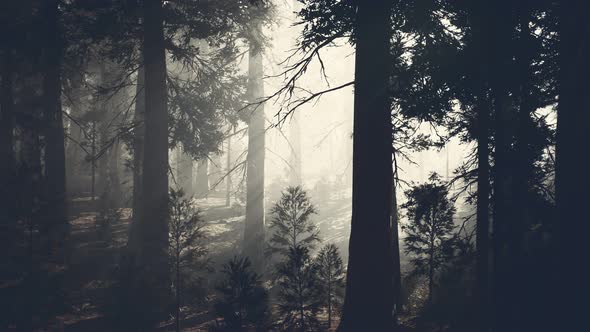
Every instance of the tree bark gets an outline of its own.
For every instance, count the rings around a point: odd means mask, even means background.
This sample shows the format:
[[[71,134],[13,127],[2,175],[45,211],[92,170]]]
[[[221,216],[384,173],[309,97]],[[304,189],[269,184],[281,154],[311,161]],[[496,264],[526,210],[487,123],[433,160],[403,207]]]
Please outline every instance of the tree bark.
[[[0,163],[0,225],[5,221],[11,220],[13,216],[12,213],[14,207],[12,198],[14,195],[13,188],[13,183],[15,167],[14,137],[14,109],[13,86],[13,52],[11,48],[7,47],[3,50],[2,61],[0,107],[0,159],[3,159]]]
[[[510,19],[500,19],[505,15],[512,16],[512,5],[507,1],[500,1],[491,3],[488,13],[491,49],[490,60],[490,85],[494,114],[493,125],[495,144],[494,154],[493,207],[493,288],[493,321],[495,331],[514,331],[516,327],[516,316],[513,311],[513,304],[510,299],[511,295],[509,291],[512,276],[509,267],[510,255],[509,248],[509,230],[513,221],[512,169],[513,165],[511,146],[513,137],[512,128],[512,115],[510,111],[511,102],[509,92],[509,83],[511,72],[512,25]]]
[[[357,1],[355,80],[353,157],[353,198],[352,217],[346,290],[342,319],[337,331],[390,331],[393,326],[393,264],[390,223],[392,199],[392,132],[390,106],[388,97],[390,40],[391,35],[390,26],[391,2],[369,1]]]
[[[249,257],[252,262],[253,269],[258,273],[262,273],[264,268],[263,255],[264,237],[264,197],[265,123],[264,104],[251,106],[246,112],[251,112],[248,127],[248,146],[246,192],[247,196],[243,251],[245,257]],[[261,33],[261,22],[255,22],[250,40],[249,63],[248,94],[252,102],[256,102],[264,96],[263,77],[262,47],[260,43]]]
[[[60,36],[58,0],[52,0],[45,3],[44,10],[46,22],[44,53],[43,94],[45,110],[44,115],[46,123],[45,136],[46,145],[45,152],[46,200],[47,213],[45,213],[46,221],[43,228],[49,242],[48,255],[59,262],[65,263],[66,243],[69,230],[69,223],[67,217],[66,192],[65,141],[61,104],[61,71],[62,41]]]
[[[392,178],[392,190],[391,221],[392,246],[393,262],[393,275],[394,289],[393,293],[394,307],[394,323],[397,324],[397,320],[402,307],[401,290],[402,284],[399,239],[399,232],[398,228],[399,223],[397,203],[396,188],[395,180]]]
[[[477,156],[478,160],[477,173],[476,233],[476,275],[477,317],[479,331],[484,332],[489,331],[490,305],[490,281],[489,276],[490,272],[489,265],[490,248],[489,219],[490,213],[489,209],[490,197],[490,166],[489,162],[490,154],[489,148],[490,122],[490,107],[488,97],[489,63],[488,54],[485,41],[489,37],[488,26],[484,20],[486,12],[481,4],[476,4],[473,21],[472,35],[475,51],[480,60],[477,67],[473,68],[474,73],[478,73],[480,77],[476,79],[477,117]]]
[[[134,225],[141,219],[141,202],[142,184],[143,164],[145,129],[144,119],[145,115],[145,88],[144,84],[145,73],[143,63],[138,70],[136,92],[136,99],[134,117],[135,128],[133,134],[133,199],[132,203],[133,217],[133,222],[131,230],[133,230]],[[130,237],[134,232],[130,231]]]
[[[144,43],[143,54],[145,73],[145,146],[150,148],[144,149],[141,203],[141,218],[138,227],[141,235],[140,248],[138,259],[142,281],[149,290],[149,311],[146,315],[152,314],[156,317],[163,313],[169,301],[169,290],[170,280],[167,254],[168,244],[168,135],[168,125],[165,46],[163,28],[163,9],[161,0],[144,0]]]
[[[590,121],[590,102],[588,98],[590,87],[587,81],[590,74],[590,63],[588,59],[590,47],[587,42],[587,32],[590,27],[586,14],[590,10],[588,1],[577,0],[575,1],[560,1],[559,15],[560,23],[560,47],[559,100],[557,120],[557,130],[555,182],[556,188],[557,216],[553,249],[557,251],[557,262],[549,272],[554,275],[554,285],[563,285],[552,290],[550,294],[555,301],[547,303],[583,303],[587,301],[586,292],[579,290],[578,286],[587,284],[588,270],[586,264],[579,264],[587,259],[587,237],[590,230],[590,225],[586,220],[589,197],[590,180],[587,174],[587,163],[583,162],[588,140],[587,126]],[[587,319],[583,306],[558,306],[557,313],[553,312],[548,330],[572,331],[578,329]],[[568,319],[562,319],[566,314]]]

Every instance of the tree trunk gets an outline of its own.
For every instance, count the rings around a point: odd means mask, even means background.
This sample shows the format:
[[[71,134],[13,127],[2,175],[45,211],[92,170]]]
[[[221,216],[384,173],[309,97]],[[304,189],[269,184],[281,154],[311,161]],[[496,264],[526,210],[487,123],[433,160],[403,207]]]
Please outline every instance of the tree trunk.
[[[225,204],[227,207],[231,206],[231,195],[232,187],[231,178],[231,174],[230,172],[232,167],[231,164],[231,134],[230,134],[227,140],[226,162],[226,180],[225,178],[226,184],[226,194],[225,192],[226,198]],[[235,127],[234,130],[235,132]]]
[[[13,60],[12,49],[6,47],[2,56],[2,69],[1,76],[2,82],[0,100],[0,158],[3,162],[0,162],[0,224],[13,218],[14,200],[13,184],[15,167],[15,162],[14,141],[13,137],[14,133],[14,117],[13,80]]]
[[[393,326],[393,264],[390,223],[392,199],[392,132],[390,106],[388,96],[390,39],[391,35],[390,26],[391,2],[359,1],[357,7],[355,82],[353,154],[353,198],[352,217],[346,290],[342,318],[338,331],[390,331]]]
[[[194,194],[193,177],[193,158],[188,154],[183,151],[180,157],[179,172],[178,178],[177,180],[187,196],[188,198]]]
[[[251,112],[248,127],[248,145],[246,191],[247,196],[243,251],[244,256],[249,257],[252,262],[253,269],[258,273],[262,273],[264,266],[263,258],[264,234],[264,192],[265,128],[265,121],[264,104],[251,106],[246,112]],[[261,33],[261,22],[255,22],[250,41],[249,60],[249,73],[248,92],[251,102],[255,102],[264,96],[262,50],[260,41]]]
[[[205,158],[197,162],[197,167],[195,183],[195,193],[198,198],[202,198],[208,195],[209,189],[209,179],[208,174],[209,170],[208,163],[208,159]]]
[[[138,226],[141,237],[140,242],[140,251],[138,260],[142,282],[149,290],[148,309],[147,315],[153,315],[152,319],[160,316],[168,305],[170,280],[167,254],[168,242],[168,128],[166,72],[166,61],[163,28],[163,12],[161,0],[144,0],[144,43],[143,54],[145,73],[145,146],[150,149],[144,149],[141,203],[141,218]]]
[[[70,139],[66,147],[67,185],[68,190],[74,189],[78,190],[77,194],[80,194],[79,189],[82,178],[80,177],[82,168],[85,163],[83,156],[83,151],[80,145],[84,140],[83,130],[80,126],[78,121],[84,113],[84,95],[83,91],[84,77],[84,73],[74,73],[71,79],[71,84],[72,86],[70,91],[71,101],[70,117],[77,121],[69,120],[70,124],[68,130]]]
[[[180,252],[181,251],[177,250],[176,255],[176,305],[175,326],[175,330],[176,332],[180,332],[180,305],[181,307],[180,298],[181,291],[180,286],[180,279],[181,281],[180,272]],[[176,242],[176,244],[179,245],[179,240],[177,237]]]
[[[45,110],[44,115],[46,123],[45,139],[46,143],[45,152],[46,198],[47,210],[45,214],[46,220],[44,227],[49,242],[48,255],[59,262],[65,263],[66,242],[69,231],[69,223],[67,217],[66,192],[65,141],[61,104],[61,68],[62,46],[58,21],[59,17],[58,0],[51,0],[44,5],[45,17],[47,21],[44,52],[45,58],[43,78],[43,94]]]
[[[302,174],[301,151],[301,139],[300,116],[300,112],[294,112],[290,122],[289,143],[291,148],[291,152],[290,163],[291,168],[289,172],[289,182],[291,186],[298,186],[302,184]]]
[[[490,123],[490,107],[488,98],[489,60],[485,42],[489,37],[488,26],[484,20],[486,12],[481,4],[476,3],[472,30],[474,47],[478,56],[482,60],[472,70],[480,76],[476,79],[477,117],[477,156],[478,160],[477,175],[476,231],[476,278],[477,316],[479,331],[484,332],[489,332],[490,302],[489,304],[490,289],[489,276],[490,272],[489,265],[490,247],[489,220],[490,182],[489,145]]]
[[[130,235],[131,237],[135,233],[133,230],[134,225],[141,219],[141,202],[142,184],[143,164],[145,129],[144,121],[145,113],[145,89],[144,82],[145,74],[143,65],[142,64],[138,70],[136,92],[136,97],[134,119],[135,127],[133,133],[133,199],[132,203],[133,217],[133,222],[131,226]]]
[[[508,233],[512,222],[512,168],[511,148],[512,138],[510,106],[511,102],[508,88],[511,71],[511,57],[510,50],[512,45],[510,20],[500,19],[504,15],[511,15],[511,5],[506,1],[492,3],[487,15],[490,21],[489,30],[492,34],[490,40],[491,47],[490,80],[491,93],[495,115],[493,124],[495,144],[494,156],[493,207],[493,279],[494,331],[513,331],[516,327],[514,323],[515,318],[508,289],[512,276],[508,267],[509,255]]]
[[[586,285],[589,277],[587,266],[579,263],[587,260],[587,241],[590,225],[587,221],[587,206],[589,199],[590,178],[586,176],[588,164],[582,160],[589,142],[587,128],[590,121],[590,103],[588,98],[590,87],[587,81],[590,76],[590,63],[588,59],[590,49],[586,39],[590,23],[587,18],[590,5],[587,1],[577,0],[575,1],[560,1],[560,50],[559,99],[557,123],[556,164],[556,179],[557,221],[555,225],[555,242],[552,248],[557,251],[557,262],[549,272],[554,275],[554,285],[560,285],[564,287],[554,287],[551,294],[555,301],[546,303],[583,303],[587,301],[586,292],[579,290],[579,285]],[[584,306],[558,306],[557,313],[553,312],[548,330],[574,331],[584,324],[587,319]],[[566,314],[569,319],[562,319]]]
[[[392,243],[393,265],[393,278],[394,286],[393,297],[394,303],[394,323],[397,324],[397,320],[402,307],[401,290],[402,285],[400,256],[399,237],[399,232],[398,228],[399,221],[397,203],[396,188],[395,179],[392,182],[392,186],[391,225]]]

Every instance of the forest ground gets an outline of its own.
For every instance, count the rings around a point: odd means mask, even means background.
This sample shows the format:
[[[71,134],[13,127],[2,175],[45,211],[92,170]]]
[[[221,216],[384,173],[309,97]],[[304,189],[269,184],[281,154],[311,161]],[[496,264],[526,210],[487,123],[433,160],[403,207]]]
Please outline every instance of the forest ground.
[[[78,198],[72,200],[70,209],[72,230],[71,241],[73,248],[65,290],[69,311],[56,319],[55,327],[47,331],[109,331],[108,322],[101,313],[104,306],[108,302],[109,290],[121,250],[126,243],[131,209],[121,209],[121,218],[111,225],[112,238],[108,244],[101,239],[99,228],[96,223],[96,202],[91,202],[89,198]],[[206,223],[207,245],[215,270],[219,271],[220,266],[234,255],[240,252],[240,244],[243,232],[243,208],[236,206],[226,207],[224,198],[220,194],[212,193],[208,198],[195,200],[196,205],[202,210],[202,217]],[[334,243],[340,250],[345,262],[346,260],[351,210],[350,195],[335,195],[318,204],[320,213],[314,217],[320,229],[323,243]],[[207,331],[207,326],[215,323],[215,317],[210,311],[214,298],[208,298],[202,307],[185,308],[185,318],[182,322],[183,331]],[[405,315],[400,317],[401,331],[415,331],[415,319],[421,303],[425,297],[425,288],[423,284],[419,284],[413,289]],[[160,331],[169,331],[173,330],[173,318],[161,324]],[[220,276],[214,272],[208,276],[208,283],[213,287]],[[445,331],[439,328],[427,328],[428,331]],[[332,326],[337,326],[337,318]],[[403,261],[402,268],[408,263]]]

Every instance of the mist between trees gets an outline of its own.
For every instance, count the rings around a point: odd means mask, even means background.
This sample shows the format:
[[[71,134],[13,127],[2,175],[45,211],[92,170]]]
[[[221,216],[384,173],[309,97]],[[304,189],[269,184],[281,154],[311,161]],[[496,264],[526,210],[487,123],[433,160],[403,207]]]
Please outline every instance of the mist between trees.
[[[234,0],[25,0],[0,3],[0,244],[0,331],[452,331],[511,332],[584,330],[587,272],[585,265],[588,189],[585,128],[589,122],[588,79],[590,72],[588,32],[590,5],[581,0],[564,1]]]

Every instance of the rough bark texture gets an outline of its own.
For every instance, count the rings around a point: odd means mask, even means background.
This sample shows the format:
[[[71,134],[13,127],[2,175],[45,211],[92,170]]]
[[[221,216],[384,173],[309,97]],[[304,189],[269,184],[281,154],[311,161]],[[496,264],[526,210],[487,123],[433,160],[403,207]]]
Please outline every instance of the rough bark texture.
[[[555,287],[550,294],[554,296],[559,292],[552,303],[570,303],[575,305],[569,306],[558,306],[558,311],[551,314],[553,324],[547,324],[552,331],[573,331],[586,324],[587,318],[585,306],[579,304],[587,302],[586,292],[580,290],[578,285],[586,285],[588,280],[588,268],[583,262],[587,261],[587,237],[590,231],[590,225],[587,221],[587,206],[589,199],[590,182],[587,173],[587,163],[582,161],[587,158],[588,134],[588,125],[590,121],[590,86],[587,81],[590,76],[590,63],[588,59],[590,52],[590,46],[587,41],[587,33],[590,23],[587,17],[590,5],[587,1],[577,0],[575,1],[561,1],[560,16],[560,85],[557,126],[556,167],[556,183],[557,215],[555,247],[558,253],[557,263],[549,273],[555,274],[554,285],[563,285],[563,287]],[[568,319],[560,319],[566,315]]]
[[[248,127],[248,146],[246,192],[247,197],[243,252],[245,257],[249,257],[252,262],[252,266],[256,272],[261,273],[263,268],[264,224],[264,175],[265,143],[265,121],[264,104],[253,106],[245,112],[251,112]],[[253,102],[264,96],[263,77],[262,48],[258,39],[261,34],[261,22],[255,22],[250,42],[249,59],[249,71],[248,94]]]
[[[62,43],[58,21],[59,17],[58,0],[52,0],[45,3],[43,8],[45,15],[46,23],[44,53],[43,92],[44,104],[44,115],[46,127],[45,134],[45,145],[46,206],[45,221],[43,231],[47,237],[48,243],[49,256],[60,262],[65,262],[65,255],[67,235],[69,231],[69,223],[67,219],[66,202],[66,180],[64,128],[62,119],[61,98],[61,67]]]
[[[390,221],[392,200],[392,133],[390,107],[387,89],[389,78],[390,25],[391,2],[369,1],[358,1],[357,6],[355,84],[353,153],[353,198],[352,217],[346,289],[342,318],[338,331],[391,331],[393,324],[393,264]]]
[[[144,43],[143,54],[145,73],[145,146],[150,148],[144,149],[141,203],[141,219],[139,224],[140,242],[140,251],[138,257],[141,281],[149,291],[149,310],[156,314],[161,313],[167,305],[169,298],[169,266],[167,258],[168,240],[168,125],[165,47],[163,29],[162,4],[161,0],[144,0]],[[145,314],[150,316],[150,311]]]

